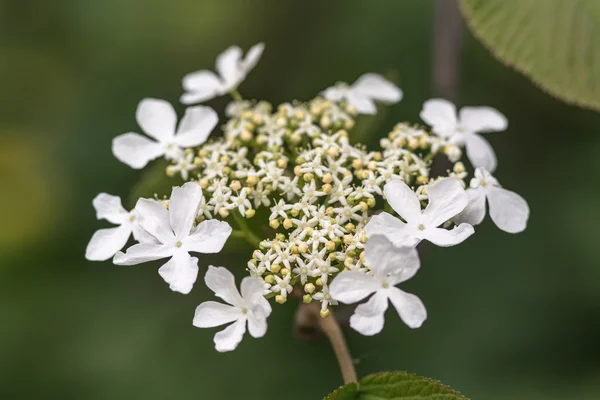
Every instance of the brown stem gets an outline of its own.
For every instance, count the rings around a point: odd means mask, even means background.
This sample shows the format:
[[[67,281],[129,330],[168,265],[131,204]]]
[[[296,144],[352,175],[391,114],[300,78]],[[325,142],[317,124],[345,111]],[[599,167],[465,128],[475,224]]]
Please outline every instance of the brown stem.
[[[301,304],[296,315],[296,326],[300,335],[304,338],[309,338],[309,334],[318,324],[331,343],[340,367],[345,384],[352,383],[358,383],[356,372],[353,361],[348,348],[340,326],[334,315],[330,313],[327,317],[321,319],[320,312],[320,307],[318,302],[313,302],[309,304]]]

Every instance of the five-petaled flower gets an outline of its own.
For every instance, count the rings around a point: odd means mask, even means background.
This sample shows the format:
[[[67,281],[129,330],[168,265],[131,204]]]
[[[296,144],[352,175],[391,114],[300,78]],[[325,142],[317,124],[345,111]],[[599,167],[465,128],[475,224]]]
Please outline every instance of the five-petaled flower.
[[[184,104],[192,104],[204,102],[216,97],[221,96],[236,89],[246,76],[257,64],[264,50],[264,43],[258,43],[250,48],[243,59],[242,56],[242,50],[237,46],[231,46],[218,56],[216,60],[216,69],[220,76],[217,76],[214,72],[206,70],[202,70],[186,75],[183,80],[183,87],[186,92],[181,97],[180,101]]]
[[[231,227],[225,222],[214,220],[206,220],[194,227],[194,223],[199,205],[202,200],[202,191],[197,182],[189,182],[180,187],[173,187],[168,210],[160,202],[149,199],[139,199],[135,208],[141,227],[153,237],[152,241],[137,244],[129,248],[126,253],[118,252],[114,258],[114,263],[118,265],[134,265],[146,262],[170,257],[170,260],[159,269],[159,274],[170,286],[171,290],[186,294],[190,292],[197,278],[198,271],[197,258],[190,256],[189,252],[208,253],[218,253],[223,247],[232,231]]]
[[[480,167],[492,172],[496,169],[497,160],[494,150],[488,141],[477,133],[504,131],[508,125],[507,118],[495,109],[490,107],[462,107],[457,117],[455,104],[443,99],[431,99],[424,103],[420,116],[422,120],[431,126],[434,133],[448,141],[448,143],[466,147],[467,155],[473,166]]]
[[[399,102],[402,98],[402,91],[395,85],[378,74],[371,73],[367,73],[359,77],[356,82],[349,86],[345,83],[339,83],[323,91],[323,96],[328,99],[334,101],[339,101],[344,100],[354,107],[359,114],[376,114],[377,110],[375,102],[380,102],[386,104],[391,104]]]
[[[455,217],[454,221],[458,223],[465,222],[474,225],[480,224],[485,216],[486,212],[486,198],[489,205],[489,211],[492,221],[502,230],[509,233],[518,233],[523,231],[526,227],[530,211],[527,202],[518,194],[502,188],[498,182],[489,172],[484,169],[478,168],[475,172],[475,176],[470,183],[470,188],[466,191],[469,198],[469,203],[462,213]]]
[[[144,99],[139,103],[136,114],[137,123],[147,135],[155,139],[155,141],[136,133],[126,133],[116,137],[113,141],[112,146],[113,153],[117,159],[135,169],[141,169],[150,161],[162,156],[170,160],[179,161],[184,155],[184,149],[197,146],[205,142],[218,121],[218,116],[212,108],[203,106],[188,107],[176,130],[177,120],[177,114],[169,102],[157,99]]]
[[[464,210],[468,203],[468,197],[465,191],[457,180],[453,178],[443,178],[429,186],[427,190],[429,201],[428,206],[422,212],[419,198],[405,183],[398,179],[393,179],[384,186],[384,193],[390,206],[403,218],[405,222],[385,212],[375,216],[371,219],[365,228],[368,237],[378,234],[384,234],[394,245],[409,247],[415,247],[423,238],[437,245],[446,247],[461,243],[475,232],[471,224],[463,223],[451,230],[444,229],[438,227]]]
[[[261,278],[245,277],[241,283],[241,295],[236,286],[233,274],[223,267],[209,266],[205,276],[205,283],[215,294],[230,305],[210,301],[204,302],[196,308],[193,325],[200,328],[207,328],[219,326],[232,322],[227,328],[215,334],[214,341],[216,350],[220,352],[233,351],[241,341],[248,325],[248,330],[251,336],[255,338],[263,337],[267,330],[267,319],[271,312],[271,306],[264,296],[264,282]]]
[[[137,241],[141,242],[152,241],[151,237],[145,230],[141,228],[136,214],[135,209],[129,212],[124,209],[121,203],[121,199],[117,196],[110,195],[105,193],[101,193],[93,199],[93,205],[96,210],[98,219],[105,219],[119,227],[100,229],[94,233],[86,249],[86,259],[93,261],[104,261],[114,256],[116,252],[120,250],[124,247],[132,233]]]
[[[428,315],[422,301],[416,296],[403,291],[394,286],[413,277],[420,267],[419,257],[416,249],[394,246],[384,235],[373,235],[368,240],[365,247],[365,262],[371,269],[372,275],[357,271],[342,271],[331,283],[329,289],[331,296],[335,299],[343,303],[349,304],[358,302],[373,294],[367,302],[359,305],[350,319],[350,326],[363,335],[374,335],[382,331],[385,322],[384,315],[387,308],[389,299],[403,321],[411,328],[419,328]]]

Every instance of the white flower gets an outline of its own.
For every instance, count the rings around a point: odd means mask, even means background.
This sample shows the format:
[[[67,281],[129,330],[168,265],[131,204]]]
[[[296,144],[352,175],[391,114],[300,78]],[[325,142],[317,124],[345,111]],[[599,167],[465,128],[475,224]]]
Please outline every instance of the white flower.
[[[205,276],[206,285],[219,297],[231,305],[210,301],[204,302],[196,308],[193,325],[200,328],[207,328],[219,326],[232,322],[227,328],[215,334],[214,341],[216,350],[220,352],[233,351],[241,341],[246,330],[246,322],[251,336],[255,338],[263,337],[267,329],[267,319],[271,312],[271,307],[268,301],[263,297],[264,283],[260,278],[245,277],[241,283],[241,295],[235,284],[234,276],[226,268],[209,266]]]
[[[183,79],[183,87],[186,92],[181,96],[180,101],[184,104],[191,104],[203,102],[222,95],[236,89],[250,71],[255,67],[263,53],[264,47],[264,43],[258,43],[250,48],[245,57],[246,58],[242,58],[242,50],[237,46],[231,46],[218,56],[216,60],[216,69],[220,76],[208,70],[202,70],[186,75]]]
[[[222,249],[233,229],[225,222],[214,220],[203,221],[195,229],[193,225],[202,197],[202,190],[197,182],[189,182],[180,187],[175,187],[172,192],[168,210],[156,201],[148,199],[139,199],[135,208],[141,227],[154,237],[154,242],[137,244],[129,248],[125,253],[119,252],[115,255],[114,263],[118,265],[134,265],[146,262],[170,257],[170,260],[159,269],[159,274],[170,286],[172,290],[186,294],[190,292],[198,274],[197,258],[190,256],[189,252],[208,253],[218,253]]]
[[[275,279],[276,284],[269,289],[274,293],[278,293],[285,298],[287,298],[287,295],[292,292],[294,286],[290,285],[291,275],[289,272],[283,279],[276,275],[273,275]]]
[[[339,304],[338,303],[334,298],[333,299],[330,293],[330,289],[325,285],[324,284],[322,291],[317,293],[311,297],[315,300],[321,301],[321,310],[324,311],[328,308],[329,304],[334,305],[334,306]]]
[[[269,217],[269,221],[275,219],[279,217],[284,218],[288,218],[286,211],[291,210],[293,206],[292,204],[286,204],[284,200],[280,199],[278,203],[275,206],[271,207],[271,213]]]
[[[233,209],[237,208],[240,214],[244,216],[246,212],[246,209],[251,209],[252,206],[251,203],[247,197],[247,188],[245,187],[235,196],[231,196],[230,200],[231,202],[229,209]]]
[[[499,228],[504,231],[510,233],[518,233],[522,231],[526,228],[530,211],[527,202],[519,195],[511,191],[502,188],[498,182],[490,173],[483,169],[476,169],[475,175],[470,184],[471,188],[466,191],[469,198],[469,203],[465,210],[454,219],[457,223],[464,222],[474,225],[480,224],[485,216],[486,210],[486,198],[489,205],[490,217]]]
[[[498,110],[488,107],[462,107],[457,118],[455,105],[445,99],[433,99],[425,102],[420,115],[421,119],[432,127],[434,133],[447,140],[452,144],[464,145],[469,159],[474,166],[484,168],[492,172],[496,169],[497,161],[494,151],[488,141],[477,133],[504,131],[508,125],[507,119]]]
[[[426,308],[417,296],[404,292],[394,286],[413,277],[421,266],[416,249],[407,249],[394,246],[388,239],[381,235],[373,235],[367,242],[365,260],[374,274],[370,275],[357,271],[342,271],[330,284],[330,292],[333,298],[347,304],[359,302],[368,296],[374,294],[367,302],[359,305],[350,319],[350,326],[363,335],[374,335],[382,331],[385,322],[384,315],[387,308],[389,299],[395,308],[403,322],[411,328],[419,328],[427,317]]]
[[[177,116],[171,104],[164,100],[152,99],[144,99],[139,103],[136,114],[136,118],[139,125],[146,134],[157,141],[151,140],[137,133],[125,133],[115,138],[112,143],[112,152],[118,160],[135,169],[141,169],[150,161],[162,156],[171,159],[177,160],[183,156],[183,149],[197,146],[205,142],[218,121],[217,113],[210,107],[199,106],[187,108],[185,114],[176,130]]]
[[[96,210],[98,219],[105,219],[114,224],[120,226],[113,228],[101,229],[95,232],[90,241],[86,249],[86,259],[93,261],[104,261],[114,256],[116,252],[120,250],[124,247],[132,233],[137,241],[141,242],[152,241],[151,236],[140,227],[136,214],[135,209],[129,212],[124,209],[122,205],[119,197],[100,192],[93,200],[93,205]]]
[[[310,267],[306,265],[302,259],[302,258],[298,257],[294,260],[298,266],[293,269],[292,272],[297,275],[295,276],[298,277],[298,275],[303,286],[306,282],[308,277],[312,275],[312,271]]]
[[[465,240],[474,233],[473,227],[465,222],[452,230],[448,230],[438,227],[464,210],[468,203],[468,197],[460,182],[453,178],[443,178],[427,188],[429,203],[423,212],[417,195],[402,181],[395,179],[387,183],[384,188],[384,193],[390,205],[406,222],[384,212],[373,217],[365,228],[368,237],[377,234],[383,234],[397,246],[415,247],[421,240],[425,239],[439,246],[450,246],[458,244]]]
[[[375,101],[387,104],[392,104],[400,101],[402,97],[402,91],[395,85],[384,78],[380,75],[372,73],[367,73],[359,77],[355,83],[350,86],[344,83],[340,83],[327,89],[323,92],[324,97],[333,101],[339,101],[343,99],[356,108],[357,112],[361,114],[376,114],[376,108]]]

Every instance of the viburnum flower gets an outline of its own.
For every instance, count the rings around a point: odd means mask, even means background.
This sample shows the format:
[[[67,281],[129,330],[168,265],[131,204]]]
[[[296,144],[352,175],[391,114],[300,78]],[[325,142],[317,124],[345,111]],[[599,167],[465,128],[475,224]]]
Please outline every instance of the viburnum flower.
[[[487,140],[477,133],[503,131],[508,127],[508,122],[504,115],[492,107],[462,107],[457,118],[456,106],[445,99],[431,99],[424,103],[420,116],[422,120],[432,127],[433,132],[446,140],[451,144],[465,146],[467,155],[474,167],[480,167],[492,172],[496,169],[497,160],[494,150]]]
[[[359,305],[350,319],[350,326],[361,334],[369,336],[381,332],[385,323],[384,315],[387,308],[389,299],[395,308],[403,322],[411,328],[419,328],[428,316],[422,301],[416,296],[402,291],[394,286],[413,277],[420,267],[420,263],[417,251],[413,248],[409,249],[395,246],[384,235],[373,235],[368,240],[365,246],[365,262],[371,269],[372,275],[357,271],[342,271],[330,284],[329,291],[334,300],[349,304],[358,302],[373,294],[367,302]]]
[[[399,102],[402,98],[402,91],[395,85],[378,74],[370,73],[366,73],[357,79],[357,81],[350,86],[345,83],[339,83],[334,86],[328,88],[322,93],[325,98],[334,101],[346,100],[351,105],[361,114],[376,114],[376,101],[386,104],[391,104]]]
[[[220,76],[208,70],[202,70],[186,75],[183,80],[183,87],[186,92],[181,96],[180,101],[184,104],[191,104],[200,103],[225,94],[236,89],[250,71],[255,67],[263,53],[264,47],[264,43],[258,43],[250,48],[243,59],[242,56],[242,50],[237,46],[231,46],[218,56],[216,60],[216,69]]]
[[[223,330],[215,334],[214,341],[216,350],[220,352],[232,351],[239,345],[246,330],[246,322],[251,336],[255,338],[263,337],[267,330],[267,319],[272,310],[270,305],[263,295],[264,291],[264,282],[261,278],[245,277],[241,283],[241,295],[236,286],[233,274],[224,267],[209,266],[205,276],[205,283],[215,294],[230,305],[211,301],[204,302],[196,308],[193,325],[200,328],[210,328],[234,322]]]
[[[118,265],[134,265],[146,262],[170,257],[170,260],[159,269],[159,274],[170,286],[171,290],[186,294],[190,292],[197,278],[198,271],[197,258],[190,256],[189,252],[208,253],[218,253],[223,247],[232,231],[228,223],[215,220],[207,220],[202,222],[195,227],[193,226],[202,197],[202,190],[197,182],[189,182],[180,187],[173,187],[168,210],[159,202],[149,199],[139,199],[135,208],[141,227],[153,237],[153,241],[137,244],[129,248],[126,253],[118,252],[114,258],[114,263]]]
[[[135,209],[128,212],[123,208],[120,197],[111,195],[105,193],[101,193],[93,199],[93,205],[96,210],[98,219],[105,219],[114,224],[120,226],[114,228],[100,229],[94,233],[86,249],[86,259],[93,261],[104,261],[114,256],[116,252],[120,250],[124,247],[132,233],[137,241],[142,242],[152,240],[150,235],[140,227],[138,219],[136,215]]]
[[[155,141],[136,133],[126,133],[116,137],[113,141],[112,146],[113,153],[118,160],[135,169],[141,169],[150,161],[162,156],[168,159],[177,161],[184,156],[184,149],[200,145],[205,142],[218,121],[218,116],[211,107],[199,106],[187,108],[184,116],[176,130],[177,120],[177,114],[169,102],[157,99],[144,99],[139,103],[136,114],[137,121],[142,130]]]
[[[469,203],[462,213],[455,217],[454,221],[458,223],[463,222],[469,223],[473,225],[477,225],[481,223],[486,213],[486,198],[489,205],[489,211],[492,221],[502,230],[509,233],[518,233],[522,231],[526,228],[530,211],[527,202],[518,194],[501,187],[497,180],[489,172],[481,168],[475,170],[475,176],[470,183],[470,188],[466,191],[469,198]]]
[[[419,198],[405,183],[398,179],[391,180],[384,187],[384,193],[388,202],[395,212],[399,214],[405,222],[385,212],[380,213],[372,218],[365,228],[368,237],[377,234],[383,234],[394,244],[398,246],[415,247],[421,240],[425,239],[437,245],[446,247],[461,243],[475,232],[471,224],[463,223],[451,230],[444,229],[438,227],[464,210],[468,203],[468,196],[458,180],[451,178],[444,178],[427,187],[427,192],[429,200],[428,206],[422,212]]]

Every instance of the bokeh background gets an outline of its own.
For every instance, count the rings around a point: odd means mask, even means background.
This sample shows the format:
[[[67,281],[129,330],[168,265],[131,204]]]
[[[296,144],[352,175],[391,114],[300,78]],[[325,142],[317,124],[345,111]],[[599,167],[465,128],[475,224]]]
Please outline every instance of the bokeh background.
[[[342,383],[333,351],[324,339],[310,344],[293,338],[294,301],[274,308],[265,339],[245,339],[235,353],[219,354],[213,350],[212,336],[217,329],[197,330],[191,323],[195,306],[211,296],[201,283],[187,297],[170,291],[157,273],[157,265],[122,267],[85,261],[83,252],[92,232],[109,224],[97,220],[90,201],[100,190],[124,197],[127,208],[134,204],[132,193],[139,181],[152,182],[152,172],[135,171],[118,162],[109,151],[112,138],[120,133],[137,130],[134,115],[137,102],[144,97],[168,98],[182,114],[185,108],[178,103],[183,75],[213,65],[217,54],[233,43],[246,48],[259,41],[267,42],[264,57],[240,89],[245,96],[277,102],[310,98],[339,79],[350,82],[366,71],[384,73],[404,89],[405,99],[374,117],[363,117],[356,128],[372,147],[398,121],[417,121],[422,102],[439,92],[433,78],[436,2],[432,0],[290,1],[268,0],[0,0],[0,399],[320,399]],[[463,26],[456,94],[460,105],[490,105],[504,112],[510,122],[508,131],[488,136],[501,161],[496,175],[504,186],[524,195],[532,210],[528,230],[516,236],[501,232],[487,219],[467,243],[450,249],[423,247],[421,252],[424,268],[405,288],[423,298],[430,317],[421,329],[411,331],[389,312],[385,331],[376,337],[363,337],[349,330],[347,336],[360,376],[381,370],[402,369],[441,380],[476,400],[600,399],[600,248],[597,222],[600,218],[600,114],[569,106],[546,95],[518,73],[500,64]],[[203,257],[201,265],[218,261],[238,269],[240,277],[251,250],[240,243],[238,251],[219,258]],[[208,103],[222,112],[226,98]]]

